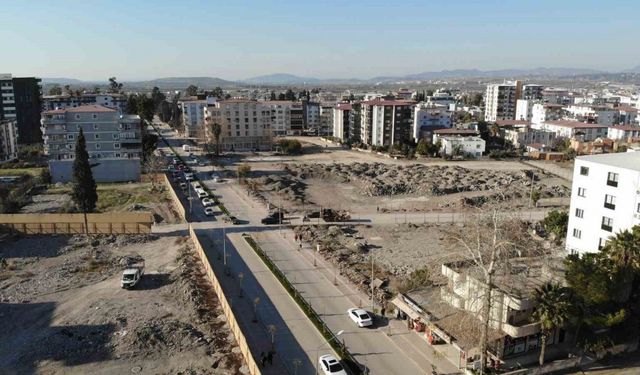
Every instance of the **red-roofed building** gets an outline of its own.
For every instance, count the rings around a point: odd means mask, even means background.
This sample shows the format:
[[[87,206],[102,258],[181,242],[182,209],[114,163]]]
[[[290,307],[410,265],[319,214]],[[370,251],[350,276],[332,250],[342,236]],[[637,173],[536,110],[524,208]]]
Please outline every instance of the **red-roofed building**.
[[[640,127],[636,126],[628,125],[621,125],[619,126],[613,126],[608,129],[608,138],[615,140],[624,140],[626,141],[631,138],[635,138],[640,137]]]
[[[568,120],[554,120],[544,122],[541,124],[535,124],[531,126],[536,129],[554,132],[557,137],[574,138],[578,137],[584,141],[591,141],[600,138],[607,138],[609,126]]]

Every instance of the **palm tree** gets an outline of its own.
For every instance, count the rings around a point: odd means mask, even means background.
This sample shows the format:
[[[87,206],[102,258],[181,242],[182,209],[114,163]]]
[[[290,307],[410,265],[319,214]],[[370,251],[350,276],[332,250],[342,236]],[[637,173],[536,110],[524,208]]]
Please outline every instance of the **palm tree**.
[[[211,126],[211,130],[216,143],[216,156],[219,155],[219,144],[221,132],[222,130],[220,125],[216,122],[214,122]]]
[[[569,319],[571,310],[570,297],[567,289],[556,283],[549,282],[541,287],[536,289],[534,293],[534,300],[537,304],[532,316],[532,320],[540,323],[541,333],[541,350],[539,360],[540,367],[544,364],[544,360],[546,348],[546,342],[548,337],[556,328],[560,327]]]
[[[640,226],[636,226],[629,230],[620,231],[615,235],[610,237],[603,248],[603,253],[618,269],[622,273],[624,286],[620,292],[619,297],[619,302],[626,302],[630,297],[636,271],[640,269]]]

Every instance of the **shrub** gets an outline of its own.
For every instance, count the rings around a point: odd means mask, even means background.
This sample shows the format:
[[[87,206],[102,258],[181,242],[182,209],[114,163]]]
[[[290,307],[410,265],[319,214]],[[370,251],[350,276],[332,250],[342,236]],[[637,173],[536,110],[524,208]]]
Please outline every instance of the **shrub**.
[[[293,139],[283,139],[278,141],[278,145],[283,153],[289,155],[300,154],[302,151],[302,147],[301,143],[297,140]]]

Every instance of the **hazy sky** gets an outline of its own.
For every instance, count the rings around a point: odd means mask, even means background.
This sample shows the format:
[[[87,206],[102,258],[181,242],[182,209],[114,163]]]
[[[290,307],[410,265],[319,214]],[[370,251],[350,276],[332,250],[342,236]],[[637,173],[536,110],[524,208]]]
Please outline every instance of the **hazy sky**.
[[[598,1],[582,0],[522,0],[502,1],[492,0],[352,1],[241,1],[149,1],[135,0],[87,1],[64,1],[0,0],[0,73],[12,73],[16,76],[64,77],[99,80],[115,75],[121,80],[144,79],[172,76],[214,76],[231,80],[279,72],[324,78],[364,78],[382,75],[399,75],[435,70],[465,68],[491,69],[549,67],[573,67],[609,70],[624,70],[640,64],[640,13],[637,0]]]

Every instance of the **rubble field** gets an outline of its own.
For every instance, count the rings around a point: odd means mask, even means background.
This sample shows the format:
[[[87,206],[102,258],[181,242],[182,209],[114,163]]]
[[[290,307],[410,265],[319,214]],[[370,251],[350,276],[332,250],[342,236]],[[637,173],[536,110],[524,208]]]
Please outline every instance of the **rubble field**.
[[[357,163],[350,164],[336,163],[327,164],[309,163],[280,163],[277,170],[263,170],[248,182],[247,187],[262,199],[274,202],[282,201],[286,208],[293,210],[302,209],[306,206],[320,206],[360,213],[376,211],[405,211],[461,210],[487,206],[509,208],[528,207],[533,182],[533,190],[538,192],[541,206],[562,206],[568,204],[570,189],[564,181],[550,174],[538,171],[515,170],[471,169],[453,165],[446,166],[417,164],[394,165],[382,163]]]
[[[92,239],[84,236],[59,236],[5,237],[0,243],[0,373],[80,374],[99,373],[182,374],[235,374],[246,373],[243,359],[202,267],[186,237],[158,237],[150,235],[132,236],[100,236]],[[125,290],[120,287],[123,260],[137,255],[145,259],[145,274],[133,289]]]

